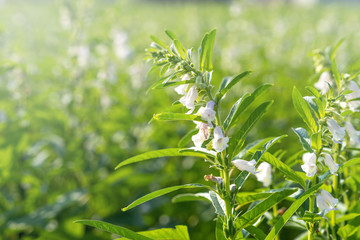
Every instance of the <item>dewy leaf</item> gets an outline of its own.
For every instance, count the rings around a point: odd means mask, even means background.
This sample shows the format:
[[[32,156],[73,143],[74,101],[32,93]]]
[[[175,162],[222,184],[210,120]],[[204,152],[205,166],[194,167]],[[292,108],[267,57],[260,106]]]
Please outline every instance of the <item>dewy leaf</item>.
[[[280,218],[267,236],[265,240],[273,240],[275,237],[290,218],[295,212],[309,197],[312,194],[323,185],[323,181],[318,184],[312,187],[303,193],[288,209]]]
[[[211,191],[210,190],[209,194],[211,201],[215,209],[215,213],[220,215],[224,217],[226,217],[225,203],[224,200],[219,197],[215,192]]]
[[[287,165],[269,153],[264,153],[262,159],[270,164],[274,167],[278,169],[284,174],[291,180],[298,183],[305,189],[306,187],[306,182],[302,175],[297,172],[293,170]]]
[[[231,88],[246,76],[252,72],[250,71],[246,71],[234,77],[227,81],[225,86],[224,87],[219,89],[220,90],[216,96],[217,101],[221,99]]]
[[[312,148],[311,147],[311,141],[309,136],[307,132],[304,128],[299,127],[299,128],[294,129],[293,127],[292,129],[298,136],[303,147],[306,151],[313,152]]]
[[[202,120],[200,116],[196,115],[187,114],[183,113],[161,113],[157,114],[154,114],[153,119],[161,121],[173,121],[182,120],[197,121],[204,122],[204,120]]]
[[[190,156],[202,158],[209,158],[205,154],[198,152],[179,152],[187,148],[167,148],[169,149],[164,149],[147,152],[130,158],[123,161],[119,164],[117,165],[115,169],[117,169],[126,165],[139,162],[146,160],[151,159],[162,157],[166,157],[185,156]]]
[[[213,190],[208,186],[200,184],[194,184],[196,183],[192,184],[188,184],[170,187],[155,191],[144,196],[136,200],[126,207],[122,208],[122,211],[126,211],[131,209],[141,204],[151,200],[158,197],[166,194],[180,189],[195,188],[207,188],[211,190]]]
[[[229,143],[229,151],[231,155],[232,156],[237,155],[243,145],[248,134],[255,124],[265,113],[271,105],[272,105],[273,101],[269,101],[264,103],[259,106],[251,113],[249,117],[239,130],[234,134]]]
[[[256,222],[258,218],[262,216],[265,212],[276,204],[283,200],[288,196],[296,192],[298,190],[296,189],[285,189],[278,192],[273,193],[267,198],[248,211],[241,215],[236,222],[236,225],[238,229],[242,229],[246,227],[251,225]]]
[[[94,220],[77,220],[79,221],[75,221],[75,223],[79,223],[98,228],[99,229],[115,234],[119,235],[119,236],[134,240],[153,240],[153,238],[150,238],[137,233],[130,230],[126,228],[118,226],[108,223],[100,221]]]
[[[293,89],[292,99],[293,97],[293,103],[296,110],[300,116],[303,120],[313,132],[317,132],[318,130],[317,119],[312,112],[312,110],[308,104],[302,97],[300,93],[295,86]]]
[[[175,229],[171,228],[165,228],[139,232],[138,233],[144,236],[148,237],[152,239],[171,240],[190,240],[190,238],[188,232],[187,226],[182,225],[179,225],[175,226]]]
[[[254,90],[254,92],[249,95],[249,93],[246,94],[235,103],[231,109],[231,110],[224,122],[224,129],[226,130],[233,126],[238,120],[241,113],[258,97],[273,85],[271,84],[265,84],[261,86]]]

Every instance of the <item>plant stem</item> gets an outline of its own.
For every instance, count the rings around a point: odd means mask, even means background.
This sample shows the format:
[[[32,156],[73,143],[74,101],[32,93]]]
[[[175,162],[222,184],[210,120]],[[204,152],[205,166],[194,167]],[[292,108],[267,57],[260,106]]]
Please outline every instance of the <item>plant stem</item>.
[[[315,202],[315,196],[316,195],[312,194],[309,199],[309,212],[314,212]],[[308,240],[310,240],[314,239],[314,224],[312,223],[308,224],[310,225],[310,229],[308,231]],[[316,176],[315,176],[313,177],[312,178],[311,183],[311,187],[315,185],[316,185]]]

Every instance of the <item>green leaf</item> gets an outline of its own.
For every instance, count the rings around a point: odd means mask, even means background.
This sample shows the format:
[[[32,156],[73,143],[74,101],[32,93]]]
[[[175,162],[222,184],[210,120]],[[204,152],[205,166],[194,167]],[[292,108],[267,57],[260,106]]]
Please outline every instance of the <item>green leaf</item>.
[[[316,152],[319,152],[321,150],[322,146],[322,144],[321,131],[317,132],[313,134],[312,134],[311,138],[311,142],[312,148],[316,150]]]
[[[236,225],[237,229],[242,229],[246,227],[251,225],[256,222],[258,218],[262,216],[266,211],[290,195],[296,192],[298,190],[296,189],[284,189],[280,191],[272,193],[270,196],[242,215],[240,216],[236,222]]]
[[[225,82],[223,88],[220,88],[218,93],[216,94],[215,99],[216,97],[216,102],[218,102],[230,89],[246,76],[252,72],[250,71],[246,71],[230,79]]]
[[[312,187],[306,191],[294,202],[292,204],[288,209],[280,218],[271,230],[269,234],[267,236],[265,240],[273,240],[275,237],[290,218],[295,212],[309,197],[312,194],[318,189],[322,186],[323,182],[320,182],[320,183]]]
[[[240,114],[258,97],[273,85],[271,84],[265,84],[255,89],[253,93],[249,96],[249,93],[246,94],[235,103],[232,107],[229,114],[225,120],[224,123],[224,128],[226,132],[229,128],[230,128],[236,124],[239,119]]]
[[[189,114],[181,113],[174,113],[168,112],[170,113],[164,113],[154,114],[153,119],[160,121],[173,121],[182,120],[197,121],[204,122],[201,118],[201,116]]]
[[[323,217],[317,214],[307,211],[305,211],[305,213],[303,217],[302,218],[298,218],[306,222],[314,223],[323,219],[324,219]]]
[[[173,78],[177,76],[175,75],[179,73],[180,72],[175,72],[171,74],[161,78],[152,85],[150,87],[146,92],[147,93],[151,90],[156,89],[158,86],[166,84],[167,82],[168,81]]]
[[[338,41],[338,42],[335,46],[331,53],[330,58],[331,60],[335,59],[336,54],[338,49],[344,41],[345,39],[346,38],[342,38],[342,39]]]
[[[223,219],[220,217],[218,217],[216,221],[216,227],[215,231],[216,235],[216,240],[227,240],[224,234],[223,223]]]
[[[186,185],[182,185],[170,187],[155,191],[144,196],[136,200],[130,204],[126,207],[122,208],[122,211],[126,211],[131,209],[141,204],[151,200],[158,197],[166,194],[180,189],[195,188],[207,188],[211,190],[213,190],[208,186],[200,184],[184,184]]]
[[[209,193],[205,192],[203,193],[188,193],[176,195],[176,196],[172,198],[172,203],[186,202],[191,201],[204,201],[212,203],[210,198]]]
[[[295,171],[290,168],[289,166],[278,159],[271,154],[269,153],[264,153],[262,159],[270,164],[274,167],[278,169],[284,174],[291,180],[298,183],[305,189],[306,187],[306,182],[302,175]]]
[[[305,96],[303,98],[309,105],[315,114],[317,118],[320,118],[319,109],[319,108],[315,102],[315,100],[314,102],[315,97]]]
[[[209,72],[212,71],[213,67],[212,60],[213,56],[213,52],[215,40],[216,34],[216,28],[209,33],[207,40],[208,41],[207,45],[207,49],[205,61],[205,70]]]
[[[175,81],[167,82],[162,84],[158,84],[158,85],[153,87],[152,89],[154,90],[155,89],[163,89],[169,87],[177,86],[179,85],[195,83],[195,81],[193,80],[184,80],[182,81],[177,81],[173,82]]]
[[[337,88],[340,92],[341,88],[341,80],[340,73],[339,73],[335,59],[332,59],[332,63],[331,65],[332,69],[331,69],[334,76]]]
[[[313,95],[317,98],[319,98],[321,96],[319,92],[320,91],[315,88],[316,87],[309,86],[305,87],[306,91],[307,90]]]
[[[174,39],[174,44],[177,51],[182,59],[186,60],[187,58],[187,52],[186,50],[180,41],[176,39],[175,41]]]
[[[357,217],[356,217],[347,224],[347,225],[340,227],[337,233],[344,239],[346,239],[357,232],[360,228],[360,216],[359,216]]]
[[[241,206],[242,206],[252,202],[264,199],[270,196],[271,194],[272,193],[265,192],[261,193],[247,192],[239,192],[236,196],[236,201],[240,207]]]
[[[186,156],[190,156],[202,158],[207,158],[207,155],[203,154],[199,152],[179,152],[185,148],[167,148],[169,149],[164,149],[147,152],[130,158],[123,161],[114,168],[117,169],[126,165],[139,162],[146,160],[163,157],[167,157]]]
[[[345,162],[342,166],[343,168],[348,167],[350,167],[354,165],[360,164],[360,158],[355,158],[351,159]]]
[[[216,33],[216,29],[215,29],[210,32],[205,34],[205,35],[202,41],[200,51],[199,65],[200,69],[201,72],[206,71],[210,71],[213,69],[212,60],[213,50],[215,39]]]
[[[198,131],[199,130],[195,128],[191,130],[186,134],[182,137],[178,143],[178,147],[183,148],[185,147],[192,138],[192,136],[196,134]]]
[[[255,124],[265,113],[271,105],[272,105],[273,101],[269,101],[264,103],[259,106],[251,113],[249,117],[246,121],[238,131],[234,133],[233,137],[230,139],[229,146],[229,150],[230,156],[238,155],[237,154],[243,145],[248,134]]]
[[[303,99],[300,93],[295,86],[293,89],[292,99],[293,97],[293,103],[296,110],[305,123],[306,123],[313,133],[318,131],[318,127],[317,120],[312,111],[310,107],[307,102]]]
[[[338,224],[343,222],[348,221],[355,218],[356,217],[360,216],[360,213],[351,213],[347,214],[339,218],[336,218],[335,223]]]
[[[298,136],[303,147],[306,151],[313,152],[312,148],[311,147],[311,141],[309,136],[307,132],[304,128],[299,127],[299,128],[294,129],[293,127],[292,129]]]
[[[240,99],[235,102],[230,111],[224,122],[224,127],[225,131],[232,125],[234,120],[238,117],[235,116],[239,116],[249,105],[250,104],[243,104],[246,102],[250,102],[245,100],[248,99],[253,99],[253,98],[250,93],[246,93],[248,94],[243,95]]]
[[[266,234],[259,228],[254,226],[249,226],[245,228],[246,231],[250,233],[254,238],[255,236],[255,239],[260,240],[264,240],[266,238]]]
[[[209,194],[211,201],[215,209],[215,213],[220,215],[224,217],[226,217],[225,203],[224,200],[219,197],[215,192],[211,191],[210,190]]]
[[[176,35],[176,34],[169,30],[165,30],[165,32],[169,37],[172,41],[173,40],[178,39]]]
[[[94,220],[77,220],[79,221],[75,221],[75,223],[79,223],[98,228],[99,229],[115,234],[119,235],[119,236],[134,240],[153,240],[153,238],[151,238],[141,235],[126,228],[118,226],[108,223],[100,221]]]
[[[168,49],[168,47],[163,41],[156,37],[152,35],[150,37],[152,41],[153,41],[157,44],[166,49]]]
[[[154,229],[156,230],[137,232],[140,234],[144,236],[148,237],[152,239],[171,240],[190,240],[190,239],[187,226],[182,225],[178,225],[174,227],[176,228],[170,228]]]

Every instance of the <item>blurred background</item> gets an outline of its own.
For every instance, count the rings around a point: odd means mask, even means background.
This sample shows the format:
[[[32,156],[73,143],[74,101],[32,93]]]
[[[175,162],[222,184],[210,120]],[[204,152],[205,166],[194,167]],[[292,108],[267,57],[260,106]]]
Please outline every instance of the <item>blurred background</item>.
[[[90,0],[65,1],[37,0],[0,0],[0,239],[110,239],[115,236],[72,222],[79,219],[95,219],[107,221],[138,231],[184,224],[188,226],[192,239],[214,239],[214,214],[211,204],[196,202],[171,204],[171,195],[159,198],[127,212],[121,212],[121,208],[142,195],[163,187],[194,182],[204,183],[203,176],[212,172],[202,160],[190,158],[158,159],[125,167],[115,171],[114,167],[124,159],[146,151],[177,146],[179,139],[192,127],[193,123],[148,123],[154,113],[162,112],[180,97],[171,89],[155,91],[145,94],[146,90],[158,78],[156,73],[147,75],[150,65],[144,61],[145,48],[149,46],[151,34],[169,42],[164,32],[165,28],[174,31],[187,48],[197,49],[205,32],[218,28],[214,54],[214,78],[216,84],[224,77],[234,75],[246,70],[254,70],[253,74],[239,84],[223,104],[223,115],[241,95],[254,89],[262,83],[275,84],[262,98],[276,100],[272,108],[249,135],[248,143],[256,139],[287,134],[288,138],[278,146],[286,149],[285,156],[290,156],[302,148],[291,128],[304,125],[292,107],[291,91],[294,84],[304,93],[304,86],[313,84],[317,79],[310,54],[312,50],[335,45],[341,38],[345,40],[338,53],[337,61],[340,69],[350,72],[360,68],[360,26],[358,1],[298,0],[276,1],[263,0],[249,1],[163,0],[159,1],[113,0],[100,1]],[[262,186],[252,177],[244,189],[249,190]]]

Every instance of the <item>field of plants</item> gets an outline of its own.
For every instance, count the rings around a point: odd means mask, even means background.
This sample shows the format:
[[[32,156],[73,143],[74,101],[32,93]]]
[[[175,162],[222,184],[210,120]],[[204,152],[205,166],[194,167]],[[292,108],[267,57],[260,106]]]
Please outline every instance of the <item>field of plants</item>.
[[[360,239],[360,132],[359,105],[360,37],[359,4],[342,2],[303,4],[278,1],[214,1],[66,0],[50,1],[0,0],[0,240],[29,239],[135,239]]]

